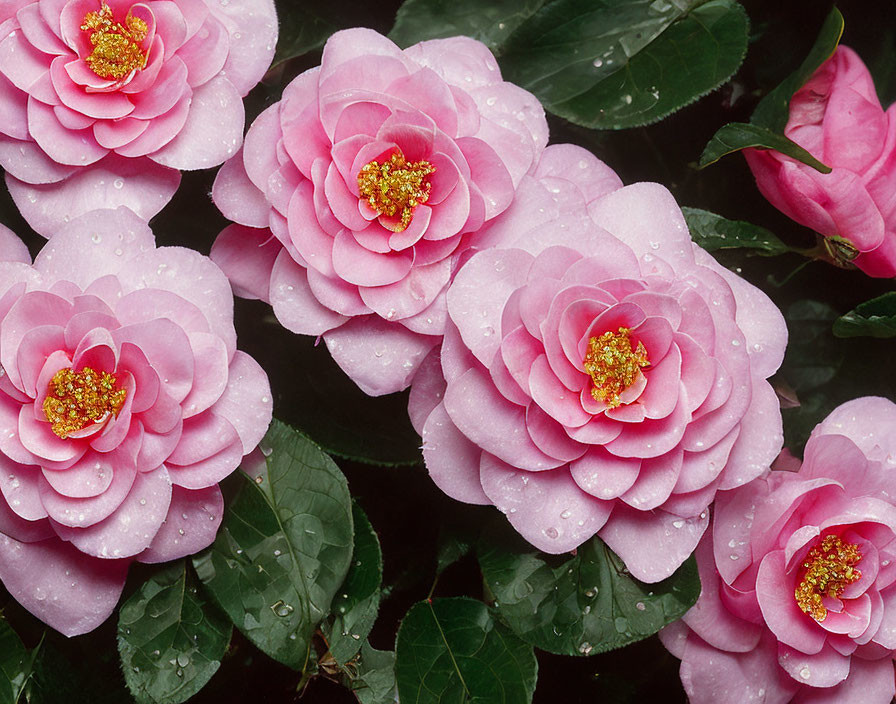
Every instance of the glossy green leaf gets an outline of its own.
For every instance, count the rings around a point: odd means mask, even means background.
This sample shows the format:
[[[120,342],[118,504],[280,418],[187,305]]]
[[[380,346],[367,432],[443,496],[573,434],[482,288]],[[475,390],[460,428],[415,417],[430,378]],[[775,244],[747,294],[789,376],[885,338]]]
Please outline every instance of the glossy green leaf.
[[[268,459],[253,481],[247,478],[227,509],[217,539],[210,548],[193,559],[196,570],[206,589],[239,629],[266,654],[291,667],[302,670],[310,657],[311,639],[319,623],[330,611],[331,603],[347,573],[351,559],[353,530],[351,504],[346,480],[334,462],[306,437],[275,419],[261,446]]]
[[[769,230],[744,221],[729,220],[709,211],[696,208],[683,207],[682,210],[689,228],[692,240],[701,247],[709,252],[732,248],[744,248],[753,250],[764,256],[774,256],[792,251],[790,247],[783,242]]]
[[[464,35],[482,41],[495,51],[519,25],[545,4],[545,0],[490,0],[486,2],[479,0],[407,0],[399,7],[394,27],[388,36],[402,48],[423,40]]]
[[[595,128],[624,128],[651,123],[689,103],[726,81],[741,64],[746,50],[748,22],[742,8],[732,0],[682,0],[674,2],[663,0],[558,0],[543,7],[510,36],[500,59],[505,77],[535,93],[548,110],[578,124]]]
[[[214,605],[206,604],[198,591],[192,573],[183,560],[150,577],[120,609],[118,629],[118,644],[125,680],[135,700],[141,704],[180,704],[201,690],[218,669],[230,641],[232,626]]]
[[[655,122],[703,96],[729,79],[742,63],[747,47],[748,19],[741,6],[732,0],[715,0],[699,7],[669,27],[651,43],[629,59],[624,68],[605,78],[585,92],[562,102],[552,102],[546,106],[550,111],[575,123],[597,129],[617,129],[635,127]]]
[[[361,704],[393,704],[397,701],[396,692],[395,667],[395,654],[390,651],[380,651],[373,648],[366,641],[361,647],[350,683],[350,687]]]
[[[34,655],[24,647],[18,636],[8,623],[0,617],[0,704],[17,704],[32,674]]]
[[[866,337],[887,338],[896,337],[896,293],[892,291],[858,305],[855,309],[838,318],[833,324],[833,331],[836,336],[845,338],[852,337]]]
[[[420,602],[413,606],[401,623],[397,638],[395,672],[401,704],[445,704],[457,702],[472,702],[482,704],[523,704],[531,701],[537,679],[537,664],[532,647],[515,636],[500,623],[494,620],[490,611],[483,603],[472,599],[460,597]]]
[[[349,571],[332,604],[332,621],[324,624],[324,633],[327,638],[330,653],[340,666],[355,657],[369,633],[377,616],[381,594],[382,572],[382,554],[377,536],[365,513],[357,504],[353,504],[353,520],[355,529],[353,554]]]
[[[748,148],[773,149],[808,165],[822,173],[830,173],[831,168],[819,161],[803,148],[788,138],[765,127],[747,123],[729,123],[718,130],[704,149],[699,162],[701,168],[710,165],[728,154]]]
[[[329,36],[343,26],[333,11],[328,11],[326,2],[278,2],[279,36],[273,66],[321,47]]]
[[[652,635],[669,623],[681,617],[696,601],[701,590],[695,560],[691,557],[669,579],[653,584],[640,583],[630,575],[619,558],[597,536],[581,545],[574,556],[566,559],[541,553],[502,527],[486,533],[477,550],[485,581],[495,600],[497,611],[519,637],[541,649],[561,655],[589,655],[619,648]]]

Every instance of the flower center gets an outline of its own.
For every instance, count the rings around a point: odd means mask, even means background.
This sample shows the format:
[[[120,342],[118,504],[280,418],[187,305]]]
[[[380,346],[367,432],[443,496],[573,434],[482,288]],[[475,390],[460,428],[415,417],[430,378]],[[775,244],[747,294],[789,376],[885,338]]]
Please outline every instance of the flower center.
[[[827,617],[827,609],[823,603],[823,596],[838,598],[846,587],[860,579],[863,573],[854,566],[863,558],[857,545],[843,542],[837,535],[828,535],[817,545],[810,550],[803,564],[805,571],[802,580],[795,590],[795,599],[801,610],[820,623]]]
[[[620,327],[616,333],[608,331],[599,336],[591,337],[583,362],[585,371],[591,376],[594,386],[591,392],[594,399],[605,403],[608,408],[616,408],[621,404],[620,395],[634,383],[641,368],[649,366],[647,352],[642,342],[638,342],[637,347],[632,349],[628,328]]]
[[[127,76],[134,70],[145,68],[147,57],[141,46],[147,35],[148,27],[146,21],[128,14],[124,25],[115,22],[112,9],[103,1],[100,10],[89,12],[85,15],[81,30],[89,33],[91,43],[94,47],[93,52],[85,58],[87,64],[99,77],[110,80],[119,80]]]
[[[79,373],[69,368],[60,369],[49,382],[49,392],[43,404],[44,413],[52,425],[53,433],[64,439],[88,425],[103,419],[110,413],[117,415],[125,401],[127,390],[116,386],[117,381],[114,375],[106,372],[98,372],[85,365]]]
[[[400,151],[392,154],[389,160],[381,164],[374,160],[363,166],[358,175],[358,183],[361,196],[374,210],[384,216],[401,218],[391,229],[396,232],[404,231],[412,221],[414,207],[428,201],[431,185],[425,178],[437,169],[426,160],[407,162]]]

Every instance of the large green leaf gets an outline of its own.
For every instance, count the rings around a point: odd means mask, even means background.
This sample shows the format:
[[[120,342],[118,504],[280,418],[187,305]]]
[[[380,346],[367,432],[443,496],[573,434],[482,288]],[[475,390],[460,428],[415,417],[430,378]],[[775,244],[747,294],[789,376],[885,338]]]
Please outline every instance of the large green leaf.
[[[324,633],[327,638],[330,654],[341,666],[356,656],[369,633],[377,616],[381,594],[382,572],[382,555],[378,538],[366,515],[358,505],[353,504],[354,547],[350,569],[332,604],[332,620],[324,624]]]
[[[195,580],[183,560],[150,577],[119,610],[118,643],[124,677],[133,696],[141,704],[180,704],[201,690],[218,669],[229,644],[232,629],[229,621],[212,605],[206,604],[196,588]]]
[[[396,694],[395,667],[395,654],[390,651],[380,651],[373,648],[366,641],[361,647],[354,673],[350,681],[350,687],[361,704],[393,704],[397,701]]]
[[[406,0],[398,10],[395,24],[388,36],[400,46],[405,47],[423,40],[464,35],[480,40],[496,51],[519,25],[545,4],[545,0],[440,0]]]
[[[26,649],[15,632],[4,619],[0,618],[0,704],[17,704],[32,674],[34,655]]]
[[[523,704],[531,701],[537,679],[537,663],[532,648],[494,620],[488,608],[482,602],[461,597],[423,601],[413,606],[400,625],[396,646],[396,677],[401,704],[444,704],[458,702],[471,702],[483,704]]]
[[[351,559],[353,529],[350,497],[344,476],[328,456],[303,435],[275,420],[261,446],[268,459],[253,481],[247,478],[227,510],[217,539],[210,548],[193,559],[197,572],[208,591],[240,630],[262,651],[290,667],[302,670],[310,658],[311,640],[318,625],[330,611],[331,602],[347,573]]]
[[[656,584],[644,584],[631,577],[620,560],[597,536],[581,545],[574,556],[564,559],[541,553],[502,527],[486,533],[479,545],[478,554],[486,584],[494,597],[497,611],[518,636],[541,649],[561,655],[589,655],[619,648],[652,635],[669,623],[681,617],[696,601],[701,590],[695,560],[691,557],[669,578]]]
[[[575,123],[594,128],[622,128],[651,123],[695,100],[728,79],[740,65],[746,52],[748,21],[742,8],[732,0],[676,0],[558,0],[543,7],[510,36],[504,49],[501,62],[506,78],[534,92],[549,110]]]
[[[803,148],[788,138],[760,125],[745,123],[729,123],[718,130],[704,149],[699,162],[700,167],[708,166],[728,154],[748,148],[773,149],[808,165],[822,173],[831,173],[831,168],[819,161]]]
[[[793,250],[769,230],[744,221],[729,220],[711,212],[696,208],[683,207],[682,210],[689,228],[692,240],[701,247],[709,252],[731,248],[745,248],[753,250],[760,255],[773,256],[789,252]]]
[[[887,338],[896,337],[896,293],[892,291],[860,304],[853,310],[840,317],[834,322],[833,329],[834,334],[839,337],[866,337]]]

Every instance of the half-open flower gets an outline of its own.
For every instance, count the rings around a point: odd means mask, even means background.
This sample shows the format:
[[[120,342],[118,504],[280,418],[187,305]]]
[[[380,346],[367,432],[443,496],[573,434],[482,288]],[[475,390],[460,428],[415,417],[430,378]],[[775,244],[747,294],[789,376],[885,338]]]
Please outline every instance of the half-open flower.
[[[0,260],[0,521],[0,578],[12,596],[39,618],[68,636],[85,632],[98,626],[115,607],[130,561],[161,562],[193,553],[212,543],[222,516],[223,501],[218,485],[260,441],[270,421],[272,404],[267,376],[252,358],[237,350],[232,318],[232,295],[226,278],[208,258],[185,248],[155,248],[153,235],[139,217],[122,208],[85,214],[54,235],[32,265],[23,246],[6,230]]]
[[[745,701],[857,704],[888,704],[896,693],[893,659],[896,654],[896,490],[896,405],[883,398],[867,397],[851,401],[834,410],[814,431],[805,449],[805,459],[798,471],[776,471],[717,498],[711,534],[707,533],[697,552],[703,593],[682,621],[663,630],[663,641],[681,661],[681,678],[692,702]]]
[[[15,0],[0,4],[0,163],[7,172],[7,183],[20,210],[35,229],[48,237],[62,221],[94,208],[126,205],[147,220],[166,204],[179,184],[179,170],[214,167],[239,150],[244,126],[243,96],[258,82],[271,61],[278,34],[273,0],[246,0],[229,3],[212,0],[151,2],[124,0]]]
[[[372,30],[356,29],[335,33],[324,48],[321,66],[301,74],[285,89],[282,101],[263,112],[249,130],[242,153],[223,167],[215,184],[214,200],[225,215],[239,224],[222,232],[211,255],[233,280],[238,294],[270,301],[280,322],[294,332],[322,336],[348,374],[369,394],[388,393],[406,387],[423,358],[442,335],[444,290],[455,269],[459,253],[476,242],[477,231],[508,208],[524,175],[533,170],[548,138],[543,110],[532,94],[502,80],[495,58],[482,43],[463,37],[423,42],[403,50]],[[390,350],[373,375],[367,374],[375,347]]]

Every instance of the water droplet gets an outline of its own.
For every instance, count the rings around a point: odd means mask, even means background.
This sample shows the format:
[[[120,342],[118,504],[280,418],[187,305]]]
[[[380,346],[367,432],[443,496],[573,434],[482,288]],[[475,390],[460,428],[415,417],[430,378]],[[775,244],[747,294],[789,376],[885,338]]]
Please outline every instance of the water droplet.
[[[811,673],[809,667],[803,667],[799,672],[800,677],[806,680],[810,679]]]
[[[640,611],[645,611],[646,609],[646,605],[642,602],[637,602],[635,606]]]
[[[97,233],[95,233],[91,236],[91,240],[95,243],[99,244],[102,240],[102,236]]]
[[[116,178],[113,182],[113,184],[114,188],[119,189],[119,190],[123,188],[124,184],[124,180],[121,178]]]
[[[272,611],[276,616],[281,617],[285,617],[292,613],[295,609],[291,605],[287,604],[281,600],[279,600],[270,607]]]
[[[572,511],[568,509],[563,511],[560,515],[562,519],[567,519],[572,515]]]
[[[603,64],[603,60],[599,57],[595,59],[594,58],[593,65],[595,68],[600,68]]]
[[[556,528],[551,527],[545,530],[545,534],[548,538],[555,539],[560,535]]]

